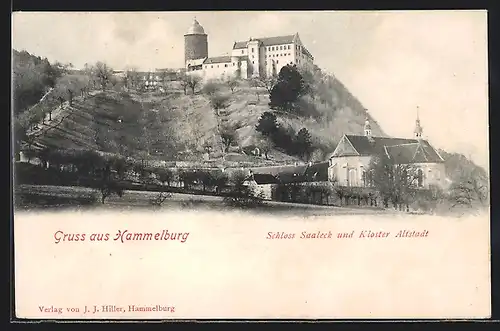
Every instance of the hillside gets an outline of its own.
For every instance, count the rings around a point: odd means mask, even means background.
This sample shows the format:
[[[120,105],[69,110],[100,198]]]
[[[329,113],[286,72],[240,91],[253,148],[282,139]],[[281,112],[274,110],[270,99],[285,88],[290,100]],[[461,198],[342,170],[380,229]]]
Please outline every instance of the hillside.
[[[203,160],[206,144],[214,145],[209,159],[218,159],[222,156],[217,147],[217,122],[207,94],[202,92],[200,85],[193,95],[189,90],[186,95],[178,82],[171,82],[164,93],[154,92],[141,92],[123,89],[110,89],[98,92],[84,100],[80,98],[75,98],[71,107],[66,103],[61,114],[45,127],[35,140],[37,146],[49,146],[55,148],[87,148],[100,150],[106,152],[166,160]],[[311,135],[314,148],[319,152],[315,154],[318,159],[331,152],[344,133],[362,134],[365,117],[365,110],[340,82],[331,78],[327,80],[317,80],[322,83],[315,95],[304,96],[300,101],[301,112],[297,114],[269,109],[269,92],[263,87],[250,87],[248,82],[241,82],[233,92],[222,82],[218,83],[218,90],[228,98],[226,112],[227,124],[236,129],[237,138],[225,160],[258,162],[257,158],[241,154],[246,147],[259,147],[264,138],[254,129],[260,117],[264,112],[273,112],[282,126],[293,129],[295,133],[305,127]],[[270,161],[298,161],[297,157],[288,155],[274,147],[268,155]],[[374,119],[372,119],[372,129],[375,135],[385,135]]]

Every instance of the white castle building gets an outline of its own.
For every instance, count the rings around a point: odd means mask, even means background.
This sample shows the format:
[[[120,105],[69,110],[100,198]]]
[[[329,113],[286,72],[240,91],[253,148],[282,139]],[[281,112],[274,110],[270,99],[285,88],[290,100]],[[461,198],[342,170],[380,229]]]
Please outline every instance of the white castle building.
[[[189,74],[198,74],[206,79],[227,77],[233,75],[243,79],[254,77],[268,77],[277,74],[284,65],[291,64],[312,67],[314,59],[312,55],[302,43],[298,34],[282,36],[259,38],[250,38],[246,41],[242,41],[234,42],[230,55],[212,57],[208,57],[208,37],[203,28],[195,18],[193,23],[184,36],[185,40],[185,60],[186,72]]]

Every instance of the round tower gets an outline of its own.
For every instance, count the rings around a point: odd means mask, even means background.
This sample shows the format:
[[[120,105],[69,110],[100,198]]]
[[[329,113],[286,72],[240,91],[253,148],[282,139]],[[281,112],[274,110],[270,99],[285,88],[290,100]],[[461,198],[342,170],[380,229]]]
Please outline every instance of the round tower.
[[[208,40],[203,28],[195,18],[193,23],[190,27],[187,32],[184,36],[185,42],[185,63],[189,60],[199,59],[203,58],[208,57]]]

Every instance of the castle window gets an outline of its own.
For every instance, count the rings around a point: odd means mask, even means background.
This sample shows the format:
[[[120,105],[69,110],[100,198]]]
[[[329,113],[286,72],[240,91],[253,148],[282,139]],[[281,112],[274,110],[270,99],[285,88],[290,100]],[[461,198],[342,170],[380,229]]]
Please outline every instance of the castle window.
[[[252,55],[252,58],[254,58],[254,55]]]
[[[283,50],[283,48],[284,47],[280,46],[280,50]]]
[[[265,65],[267,65],[267,61],[265,61]]]
[[[288,45],[287,49],[290,50],[290,45]]]
[[[228,67],[227,63],[226,65],[225,63],[225,67]]]
[[[274,51],[274,47],[272,47],[272,51]]]
[[[217,68],[219,68],[219,65],[217,65]]]
[[[213,68],[213,65],[211,65],[211,68]]]
[[[254,51],[254,48],[251,49],[253,54]]]
[[[205,65],[205,69],[209,68],[208,67],[208,65]]]
[[[254,64],[254,61],[252,61],[252,64]]]
[[[235,63],[232,63],[233,66],[235,66]]]
[[[289,54],[288,52],[288,56],[291,56],[290,52]]]
[[[276,63],[279,63],[279,60],[276,60]]]
[[[241,53],[244,54],[244,50],[242,50]]]

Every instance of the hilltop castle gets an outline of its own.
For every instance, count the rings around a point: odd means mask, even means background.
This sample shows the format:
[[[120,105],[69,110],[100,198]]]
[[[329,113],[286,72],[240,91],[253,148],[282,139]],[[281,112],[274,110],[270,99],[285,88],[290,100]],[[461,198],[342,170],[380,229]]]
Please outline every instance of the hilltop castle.
[[[298,33],[292,35],[258,38],[250,38],[246,41],[242,41],[234,42],[232,48],[231,55],[212,57],[208,57],[208,37],[204,29],[195,18],[184,37],[185,43],[185,69],[188,74],[198,74],[205,79],[218,78],[234,75],[240,78],[245,79],[253,77],[266,77],[277,74],[283,66],[290,64],[294,64],[298,66],[313,66],[314,58],[300,40]]]

